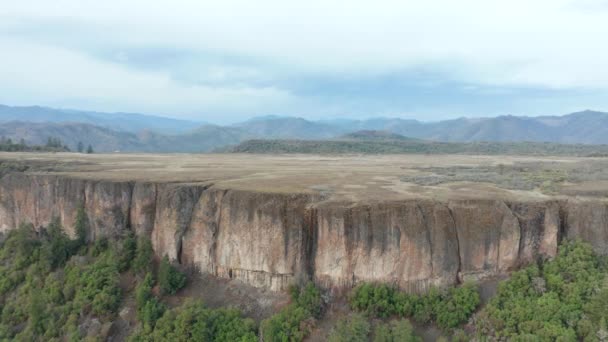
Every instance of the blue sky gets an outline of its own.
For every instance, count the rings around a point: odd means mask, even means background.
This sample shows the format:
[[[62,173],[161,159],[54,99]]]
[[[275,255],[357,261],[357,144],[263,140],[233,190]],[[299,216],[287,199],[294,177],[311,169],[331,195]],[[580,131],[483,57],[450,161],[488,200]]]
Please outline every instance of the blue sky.
[[[289,115],[315,119],[390,116],[430,121],[463,116],[528,115],[562,114],[583,109],[608,110],[608,0],[419,1],[333,1],[327,0],[291,1],[268,0],[248,1],[159,1],[21,0],[4,3],[0,8],[0,103],[12,105],[35,105],[103,111],[139,112],[225,123],[262,115]]]

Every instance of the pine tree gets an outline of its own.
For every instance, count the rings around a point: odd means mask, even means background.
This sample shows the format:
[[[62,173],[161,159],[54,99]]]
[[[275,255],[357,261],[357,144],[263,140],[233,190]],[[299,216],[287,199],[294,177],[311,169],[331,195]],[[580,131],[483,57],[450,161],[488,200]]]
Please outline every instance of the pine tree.
[[[140,237],[137,242],[136,254],[131,266],[135,272],[139,274],[143,274],[150,271],[152,262],[153,253],[153,249],[152,244],[149,238],[144,237]]]
[[[95,152],[94,151],[91,145],[89,144],[87,148],[87,154],[91,154]]]
[[[158,273],[160,287],[163,293],[168,294],[174,294],[185,285],[186,281],[186,276],[175,268],[170,262],[167,255],[165,255],[161,262],[159,269],[159,275]]]
[[[76,240],[77,248],[86,244],[87,240],[88,226],[88,218],[85,211],[84,206],[80,205],[77,211],[75,226]]]
[[[80,140],[77,145],[77,151],[80,153],[84,152],[84,145]]]

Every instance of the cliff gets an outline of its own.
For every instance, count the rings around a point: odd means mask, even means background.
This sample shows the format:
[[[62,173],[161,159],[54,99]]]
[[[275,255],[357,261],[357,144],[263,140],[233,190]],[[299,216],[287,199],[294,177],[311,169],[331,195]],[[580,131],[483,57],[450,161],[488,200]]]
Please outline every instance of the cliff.
[[[580,238],[591,243],[597,251],[608,255],[608,162],[601,158],[565,158],[501,156],[441,156],[401,155],[389,156],[199,155],[142,155],[120,154],[105,155],[0,153],[0,235],[26,221],[41,229],[57,216],[69,236],[75,236],[74,225],[77,208],[83,205],[90,221],[89,240],[121,236],[128,230],[150,238],[157,257],[167,256],[179,263],[219,277],[234,278],[259,287],[281,290],[292,284],[312,279],[321,286],[337,291],[345,289],[360,281],[390,282],[410,291],[424,291],[431,285],[441,286],[504,274],[534,260],[555,256],[560,239]]]
[[[157,257],[166,255],[180,263],[220,277],[237,278],[252,285],[277,290],[285,289],[289,284],[312,279],[321,286],[337,290],[347,288],[359,281],[377,281],[394,283],[411,291],[423,291],[432,285],[442,286],[470,279],[479,279],[506,273],[537,258],[547,258],[555,255],[558,242],[564,238],[580,238],[589,242],[600,252],[608,254],[608,205],[601,199],[556,198],[517,201],[498,199],[413,199],[351,202],[326,200],[314,193],[275,193],[226,188],[203,182],[195,183],[98,180],[62,175],[13,172],[0,178],[0,232],[5,232],[27,221],[39,229],[47,225],[53,217],[58,217],[69,235],[73,236],[76,209],[83,204],[90,221],[89,239],[119,236],[129,229],[150,237]]]

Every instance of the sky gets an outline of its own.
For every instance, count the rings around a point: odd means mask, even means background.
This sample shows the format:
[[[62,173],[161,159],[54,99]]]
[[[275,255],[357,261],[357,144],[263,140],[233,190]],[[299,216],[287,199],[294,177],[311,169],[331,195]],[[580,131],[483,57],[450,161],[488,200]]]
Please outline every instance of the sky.
[[[309,119],[395,117],[432,121],[464,116],[471,117],[505,115],[554,115],[589,109],[608,111],[608,0],[486,0],[364,1],[313,0],[301,1],[269,0],[243,1],[79,0],[0,0],[0,103],[11,105],[32,105],[114,112],[137,112],[224,123],[265,115],[301,116]]]

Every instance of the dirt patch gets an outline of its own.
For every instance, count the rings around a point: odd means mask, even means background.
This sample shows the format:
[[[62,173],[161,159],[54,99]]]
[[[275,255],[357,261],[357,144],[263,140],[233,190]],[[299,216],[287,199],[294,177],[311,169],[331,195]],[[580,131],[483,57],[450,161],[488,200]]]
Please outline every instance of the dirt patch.
[[[252,318],[258,323],[267,318],[289,303],[290,299],[288,294],[257,288],[247,285],[236,279],[221,279],[205,274],[194,274],[189,277],[187,286],[175,295],[163,297],[163,301],[171,307],[176,307],[191,299],[201,299],[209,308],[216,308],[227,307],[239,309],[244,316]]]

